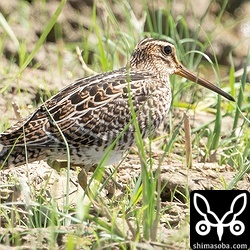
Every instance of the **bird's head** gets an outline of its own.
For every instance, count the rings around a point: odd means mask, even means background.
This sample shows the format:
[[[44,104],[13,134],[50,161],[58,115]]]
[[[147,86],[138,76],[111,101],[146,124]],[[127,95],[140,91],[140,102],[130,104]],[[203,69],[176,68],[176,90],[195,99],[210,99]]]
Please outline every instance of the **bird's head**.
[[[208,81],[197,76],[181,64],[177,58],[175,46],[167,41],[151,38],[146,38],[139,42],[135,48],[131,56],[130,61],[130,67],[137,69],[144,70],[151,73],[156,73],[154,74],[170,77],[168,76],[172,74],[176,74],[186,78],[189,80],[209,89],[219,94],[232,101],[235,101],[233,97],[222,90]]]

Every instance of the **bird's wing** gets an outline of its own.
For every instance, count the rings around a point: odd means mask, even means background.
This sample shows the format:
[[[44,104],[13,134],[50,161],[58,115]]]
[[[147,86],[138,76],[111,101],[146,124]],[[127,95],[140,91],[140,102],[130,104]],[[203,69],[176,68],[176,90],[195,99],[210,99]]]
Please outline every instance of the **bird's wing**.
[[[146,93],[142,94],[143,86],[151,76],[146,73],[129,72],[124,68],[119,70],[101,74],[94,76],[80,79],[63,89],[54,96],[45,102],[29,116],[25,119],[17,123],[0,135],[0,144],[7,146],[13,145],[20,146],[26,145],[34,147],[58,147],[66,145],[58,128],[63,132],[64,136],[72,145],[77,147],[77,144],[90,144],[94,142],[96,136],[102,136],[106,129],[112,129],[119,134],[119,129],[124,122],[124,118],[127,122],[131,119],[128,104],[128,83],[130,83],[131,94],[141,101],[146,100]]]

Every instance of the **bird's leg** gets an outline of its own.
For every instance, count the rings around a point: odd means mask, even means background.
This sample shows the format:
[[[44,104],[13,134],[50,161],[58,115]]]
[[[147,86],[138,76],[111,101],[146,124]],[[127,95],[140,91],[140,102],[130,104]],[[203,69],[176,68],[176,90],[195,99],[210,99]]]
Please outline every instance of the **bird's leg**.
[[[81,169],[80,173],[78,175],[78,180],[79,184],[83,189],[85,191],[87,187],[87,177],[88,173],[91,168],[91,166],[79,166],[79,164],[77,165],[71,163],[70,166],[71,167],[75,168],[76,167],[80,167]],[[63,168],[67,168],[67,161],[49,160],[47,162],[49,166],[58,172]]]
[[[105,169],[104,174],[104,178],[105,180],[109,179],[107,183],[106,184],[105,188],[108,192],[108,197],[111,198],[112,198],[115,193],[115,192],[117,188],[121,190],[122,188],[120,184],[115,180],[113,176],[109,176],[115,174],[109,169]],[[117,170],[117,166],[115,166],[115,169],[113,171],[116,172]]]
[[[92,169],[92,165],[91,167],[86,167],[85,165],[85,167],[81,169],[80,173],[78,175],[78,180],[79,184],[87,194],[89,197],[90,193],[89,186],[88,187],[87,178],[88,172]],[[105,188],[107,190],[109,198],[110,196],[111,198],[114,194],[116,189],[116,187],[120,187],[120,185],[115,181],[113,177],[110,178],[109,175],[110,177],[110,173],[106,170],[104,170],[104,178],[105,180],[109,178],[110,180],[106,183]]]
[[[67,161],[52,160],[48,159],[47,162],[48,165],[52,168],[58,172],[61,172],[59,171],[63,168],[67,168]]]
[[[78,180],[79,184],[83,189],[86,193],[88,188],[87,181],[88,172],[97,166],[80,166],[76,164],[73,164],[71,163],[70,167],[74,168],[76,167],[80,167],[81,169],[80,173],[78,175]],[[56,160],[50,161],[52,160],[48,160],[47,162],[49,166],[58,172],[63,168],[67,168],[67,161],[62,161]],[[121,186],[115,181],[113,177],[109,178],[111,179],[112,183],[109,181],[105,187],[108,192],[109,195],[107,196],[111,197],[114,195],[116,188]],[[104,172],[104,178],[107,179],[110,175],[110,174],[106,169]]]
[[[91,168],[91,166],[89,166],[87,167],[81,168],[81,170],[79,174],[78,175],[78,180],[79,184],[82,188],[83,190],[87,192],[88,195],[89,191],[88,193],[89,189],[88,191],[87,179],[88,173]]]

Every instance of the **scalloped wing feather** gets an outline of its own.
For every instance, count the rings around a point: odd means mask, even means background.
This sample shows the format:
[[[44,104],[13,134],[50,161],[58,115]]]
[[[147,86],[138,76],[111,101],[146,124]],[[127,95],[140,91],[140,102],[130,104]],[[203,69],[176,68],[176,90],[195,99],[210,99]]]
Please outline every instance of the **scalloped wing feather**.
[[[57,94],[43,104],[29,116],[25,119],[17,123],[0,135],[0,143],[5,146],[9,147],[16,143],[16,146],[23,146],[26,142],[26,145],[34,147],[64,147],[65,145],[58,129],[55,123],[59,126],[67,140],[70,141],[71,146],[76,147],[81,144],[91,145],[92,143],[98,144],[98,137],[105,137],[104,131],[108,129],[113,129],[114,137],[119,134],[121,125],[124,121],[129,122],[130,116],[127,101],[128,92],[127,94],[128,80],[131,84],[131,95],[138,95],[138,99],[146,100],[146,95],[143,97],[141,89],[152,76],[148,74],[137,72],[130,72],[129,77],[126,68],[122,69],[86,78],[80,79],[63,89]],[[117,128],[113,120],[122,120],[117,123]]]

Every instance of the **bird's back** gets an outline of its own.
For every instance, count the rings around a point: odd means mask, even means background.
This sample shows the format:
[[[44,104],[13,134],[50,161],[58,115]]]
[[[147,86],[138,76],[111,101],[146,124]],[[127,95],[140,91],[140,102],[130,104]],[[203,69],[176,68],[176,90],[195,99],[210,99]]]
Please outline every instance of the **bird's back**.
[[[1,166],[7,157],[7,161],[17,165],[25,164],[27,155],[28,161],[32,161],[49,157],[59,158],[64,156],[66,151],[65,139],[69,145],[73,161],[80,161],[87,157],[84,151],[88,151],[87,154],[90,158],[96,150],[101,151],[99,159],[107,147],[110,146],[117,136],[122,135],[113,149],[122,152],[129,148],[134,142],[134,127],[131,121],[131,116],[129,100],[130,93],[134,108],[137,113],[137,118],[143,137],[147,136],[150,130],[157,128],[167,112],[171,101],[170,89],[155,76],[144,71],[137,71],[130,70],[130,73],[125,67],[118,70],[78,80],[73,83],[45,102],[27,118],[17,123],[0,135],[0,164]]]

